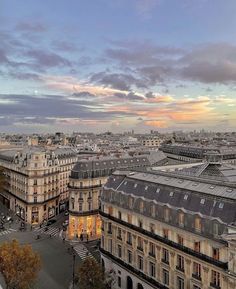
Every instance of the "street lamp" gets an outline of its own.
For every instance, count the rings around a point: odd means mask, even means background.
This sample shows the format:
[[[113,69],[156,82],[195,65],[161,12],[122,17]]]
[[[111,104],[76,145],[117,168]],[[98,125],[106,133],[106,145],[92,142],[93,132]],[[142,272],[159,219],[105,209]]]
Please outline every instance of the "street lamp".
[[[72,251],[73,262],[72,265],[72,289],[76,288],[74,287],[75,285],[75,258],[76,256],[73,246],[71,247]]]

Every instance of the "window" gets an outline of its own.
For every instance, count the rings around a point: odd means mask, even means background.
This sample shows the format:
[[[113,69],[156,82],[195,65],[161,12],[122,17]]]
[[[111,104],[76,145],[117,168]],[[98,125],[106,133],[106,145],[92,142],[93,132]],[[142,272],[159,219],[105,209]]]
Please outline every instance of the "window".
[[[129,249],[127,252],[128,262],[130,264],[132,264],[132,253]]]
[[[183,271],[184,273],[184,257],[180,255],[177,255],[177,269]]]
[[[150,231],[151,233],[155,233],[155,225],[151,223],[150,224]]]
[[[212,270],[211,285],[215,286],[216,287],[220,287],[220,273],[213,270]]]
[[[122,219],[122,215],[120,211],[118,211],[118,219]]]
[[[194,242],[194,249],[196,252],[200,252],[201,250],[200,242]]]
[[[219,206],[220,209],[223,209],[224,205],[224,203],[220,203]]]
[[[163,229],[163,237],[167,239],[168,239],[169,235],[169,230],[167,229]]]
[[[167,249],[163,248],[163,253],[162,251],[163,254],[162,261],[165,263],[169,264],[169,253]]]
[[[188,199],[188,195],[186,195],[188,194],[184,195],[184,200],[187,200]]]
[[[215,235],[219,235],[219,227],[218,223],[213,223],[213,234]]]
[[[117,247],[118,257],[121,258],[122,258],[122,250],[121,245],[118,245]]]
[[[154,244],[150,242],[149,245],[149,255],[151,255],[151,256],[155,257],[155,245]]]
[[[111,206],[109,206],[108,210],[108,214],[111,215],[113,215],[113,207]]]
[[[142,271],[143,271],[143,258],[140,256],[138,256],[138,269]]]
[[[193,277],[198,278],[196,279],[201,279],[201,265],[199,263],[193,262]]]
[[[212,257],[217,260],[219,260],[219,248],[212,248]]]
[[[155,205],[151,205],[151,216],[154,217],[155,217]]]
[[[131,245],[132,245],[132,234],[129,232],[127,232],[127,243]]]
[[[79,205],[79,211],[82,211],[83,209],[83,203],[80,202]]]
[[[164,219],[167,223],[169,220],[169,209],[167,208],[165,208],[164,213]]]
[[[183,246],[184,242],[183,237],[179,235],[177,235],[177,239],[178,243],[179,244]]]
[[[200,204],[204,205],[205,203],[205,199],[201,199],[200,202]]]
[[[197,232],[201,232],[202,228],[201,219],[198,217],[196,217],[195,220],[195,229]]]
[[[108,239],[108,250],[111,254],[112,252],[112,239]]]
[[[139,208],[141,213],[143,213],[144,206],[144,202],[142,201],[140,201],[140,203]]]
[[[83,186],[83,182],[80,182],[80,188],[84,187]]]
[[[118,281],[117,279],[118,287],[122,288],[121,287],[121,278],[122,277],[118,276]]]
[[[163,275],[162,273],[163,277],[163,281],[164,285],[167,285],[168,287],[169,283],[169,272],[167,270],[163,269]]]
[[[121,228],[118,228],[117,234],[117,238],[121,240],[122,240],[122,233]]]
[[[132,224],[132,215],[130,214],[128,214],[127,219],[128,223],[131,224]]]
[[[138,223],[139,227],[142,228],[143,226],[142,220],[139,220]]]
[[[175,192],[170,192],[169,195],[171,197],[173,197],[174,193]]]
[[[110,233],[111,235],[112,231],[112,223],[110,221],[108,224],[108,233]]]
[[[184,213],[181,212],[180,214],[179,212],[178,219],[179,226],[183,227],[184,225]]]
[[[177,277],[177,289],[184,289],[184,279],[183,279],[179,277]]]
[[[153,262],[149,262],[149,274],[150,276],[155,278],[156,274],[156,270],[155,265]]]
[[[34,185],[37,185],[37,179],[34,180]]]
[[[138,236],[138,242],[137,249],[144,251],[143,250],[143,241],[140,236],[139,238]]]
[[[37,203],[37,197],[34,197],[34,203]]]

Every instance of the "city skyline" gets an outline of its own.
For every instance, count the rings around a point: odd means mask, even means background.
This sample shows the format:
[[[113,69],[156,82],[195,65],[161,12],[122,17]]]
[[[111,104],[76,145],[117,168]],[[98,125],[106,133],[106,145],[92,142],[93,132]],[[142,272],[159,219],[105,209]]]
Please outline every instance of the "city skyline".
[[[0,32],[1,41],[0,54],[0,132],[22,132],[87,131],[100,132],[109,130],[115,132],[133,129],[138,132],[157,130],[161,131],[205,129],[222,131],[235,129],[236,53],[235,32],[236,20],[234,16],[236,11],[236,3],[232,0],[226,2],[219,0],[206,0],[197,1],[157,0],[119,0],[111,4],[109,0],[85,1],[59,1],[50,0],[46,3],[22,1],[2,1],[0,8],[1,25]]]

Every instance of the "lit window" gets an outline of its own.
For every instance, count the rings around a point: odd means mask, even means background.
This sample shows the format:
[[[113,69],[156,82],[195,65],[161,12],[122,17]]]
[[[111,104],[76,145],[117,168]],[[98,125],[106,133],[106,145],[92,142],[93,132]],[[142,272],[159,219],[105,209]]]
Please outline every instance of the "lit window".
[[[198,217],[196,217],[195,220],[195,229],[197,232],[201,232],[202,228],[201,219]]]

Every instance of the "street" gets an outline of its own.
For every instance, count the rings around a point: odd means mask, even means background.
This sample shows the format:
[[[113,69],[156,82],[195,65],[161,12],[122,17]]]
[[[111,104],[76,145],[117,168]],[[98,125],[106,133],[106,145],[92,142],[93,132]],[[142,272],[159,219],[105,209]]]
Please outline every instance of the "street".
[[[62,214],[56,217],[57,222],[49,226],[47,231],[43,228],[38,227],[31,229],[29,225],[26,231],[19,231],[19,223],[14,218],[14,222],[9,226],[6,222],[4,231],[0,230],[0,244],[5,241],[16,239],[22,244],[31,244],[33,249],[41,255],[42,264],[42,268],[39,274],[38,279],[35,285],[35,289],[62,289],[69,288],[72,278],[72,264],[73,258],[71,250],[69,248],[73,247],[76,254],[75,261],[75,266],[82,262],[87,256],[94,258],[93,256],[98,257],[97,250],[94,246],[96,246],[95,242],[84,244],[65,241],[64,243],[60,235],[60,230],[65,219],[69,218]],[[8,212],[1,203],[0,208],[0,214]],[[39,234],[40,238],[36,239]]]

